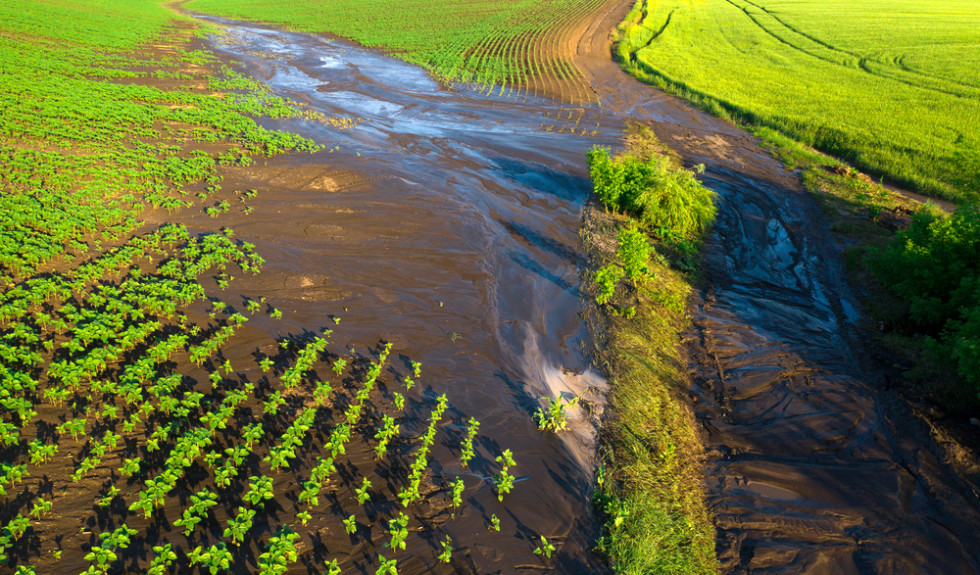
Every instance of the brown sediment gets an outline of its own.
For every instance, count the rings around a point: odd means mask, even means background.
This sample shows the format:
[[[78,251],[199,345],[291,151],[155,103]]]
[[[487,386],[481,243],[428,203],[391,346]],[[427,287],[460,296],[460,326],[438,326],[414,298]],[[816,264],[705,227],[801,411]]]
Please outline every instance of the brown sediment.
[[[584,151],[597,140],[565,138],[542,132],[540,124],[559,126],[560,105],[539,100],[514,107],[469,91],[448,91],[418,69],[351,45],[261,28],[228,24],[228,34],[217,40],[216,52],[282,94],[327,117],[359,117],[365,120],[349,130],[305,118],[261,123],[311,136],[329,148],[315,155],[297,154],[257,160],[254,166],[222,169],[221,189],[203,204],[174,215],[158,212],[147,214],[149,223],[178,220],[197,233],[233,228],[237,239],[254,244],[266,262],[261,275],[237,277],[226,291],[211,294],[242,310],[244,299],[264,298],[284,315],[279,322],[257,313],[222,352],[236,369],[256,381],[256,354],[277,354],[275,338],[333,328],[333,341],[367,355],[382,339],[394,345],[393,369],[403,372],[408,358],[423,363],[422,397],[447,392],[454,422],[472,416],[482,421],[477,463],[468,471],[457,464],[458,423],[447,425],[439,440],[420,512],[413,505],[409,553],[399,559],[398,572],[522,572],[548,567],[567,573],[604,572],[603,560],[591,552],[598,530],[589,505],[592,427],[583,412],[572,413],[572,431],[561,436],[540,433],[531,416],[542,397],[585,395],[599,407],[603,382],[585,358],[587,331],[578,318],[578,221],[588,185],[582,161]],[[338,557],[347,570],[368,569],[379,554],[391,555],[382,521],[393,513],[394,491],[403,484],[406,471],[380,464],[364,446],[351,450],[335,494],[306,527],[294,524],[307,557]],[[186,551],[200,542],[215,543],[234,508],[222,504],[189,543],[172,524],[187,501],[183,491],[148,522],[129,514],[128,522],[150,545],[171,541]],[[256,524],[254,541],[236,553],[236,571],[248,571],[278,522],[294,523],[295,501],[286,496],[310,470],[305,463],[277,477],[269,524]],[[352,501],[352,477],[367,476],[377,487],[378,511],[353,540],[344,533],[339,519],[360,510]],[[493,489],[494,455],[509,447],[517,460],[515,491],[499,502]],[[61,566],[75,573],[85,568],[79,552],[95,534],[71,534]],[[79,496],[79,506],[61,508],[72,524],[93,523],[95,533],[104,529],[88,498]],[[452,535],[454,564],[440,568],[432,551],[435,533]],[[468,482],[462,510],[448,509],[447,482],[459,475]],[[559,548],[549,562],[532,553],[542,535]],[[306,462],[320,454],[325,437],[317,432],[299,457]],[[232,204],[228,213],[213,219],[203,209],[222,199]],[[206,486],[206,471],[194,468],[190,490]],[[486,531],[491,513],[502,519],[500,535]],[[192,368],[186,375],[206,384],[207,372]],[[192,319],[204,319],[204,305],[191,310]],[[238,202],[245,190],[257,190],[257,197]],[[416,408],[409,419],[421,421],[426,415]],[[95,491],[99,484],[87,484],[78,494]],[[292,572],[306,572],[307,566],[296,564]],[[239,477],[259,474],[254,466]]]
[[[638,119],[651,123],[662,140],[689,162],[706,164],[705,182],[720,194],[719,221],[705,245],[705,285],[694,303],[690,350],[698,379],[696,413],[704,428],[709,460],[706,472],[709,501],[719,531],[718,550],[725,569],[734,572],[975,572],[979,510],[971,478],[977,469],[966,452],[946,448],[926,422],[891,392],[861,333],[862,321],[822,213],[797,180],[741,129],[632,79],[610,59],[609,33],[628,11],[629,2],[604,4],[598,18],[580,23],[574,61],[603,105],[586,111],[597,122],[593,137],[545,137],[540,128],[569,131],[568,108],[533,97],[523,106],[480,97],[461,103],[390,64],[371,74],[358,69],[353,84],[317,75],[313,54],[289,56],[298,75],[291,79],[255,60],[248,69],[286,93],[333,113],[355,113],[367,119],[355,136],[341,142],[342,169],[376,177],[391,169],[395,177],[321,198],[295,198],[280,187],[272,204],[303,206],[303,211],[283,211],[273,237],[242,222],[247,235],[260,238],[260,251],[290,257],[286,271],[271,266],[263,287],[306,302],[313,287],[331,283],[332,308],[351,306],[355,335],[381,332],[440,369],[465,396],[464,406],[494,407],[491,427],[509,441],[539,450],[533,424],[498,402],[502,388],[529,412],[535,396],[550,393],[546,373],[585,373],[584,363],[564,370],[548,356],[556,351],[569,362],[568,336],[582,333],[581,323],[570,316],[578,257],[573,234],[586,187],[580,153],[595,143],[617,147],[623,120]],[[532,501],[563,483],[552,473],[532,469],[528,476],[544,484],[527,488],[518,505],[530,505],[529,525],[543,520]],[[564,530],[570,537],[563,548],[572,565],[595,564],[580,534]],[[587,481],[567,454],[539,462],[581,479],[573,497],[585,499]],[[331,220],[330,210],[310,210],[330,198],[357,216]],[[462,383],[490,372],[497,383],[489,395]],[[587,508],[575,505],[551,516],[560,522],[583,521]],[[311,225],[347,232],[319,237],[289,231]],[[424,309],[418,289],[453,309]],[[329,254],[330,268],[317,273],[314,254]],[[364,262],[384,270],[384,279],[363,274]],[[312,161],[299,157],[283,160],[298,166]],[[444,338],[455,331],[463,336],[449,345]],[[436,338],[430,332],[434,324],[446,325]],[[308,44],[308,37],[296,35],[288,40]],[[309,286],[295,277],[321,279]],[[385,88],[364,82],[383,78]],[[465,122],[448,128],[445,118]],[[456,326],[479,326],[475,334]],[[505,555],[519,550],[504,543]]]

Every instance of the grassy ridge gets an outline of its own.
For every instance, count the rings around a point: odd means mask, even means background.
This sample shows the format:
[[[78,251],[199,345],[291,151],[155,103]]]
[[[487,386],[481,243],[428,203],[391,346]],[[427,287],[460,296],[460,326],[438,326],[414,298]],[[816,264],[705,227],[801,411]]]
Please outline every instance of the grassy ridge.
[[[522,87],[535,86],[567,91],[575,89],[570,81],[581,76],[579,71],[559,53],[559,45],[570,27],[600,5],[603,0],[513,0],[506,2],[487,0],[456,0],[449,2],[426,0],[402,0],[381,5],[367,0],[324,2],[317,0],[193,0],[185,5],[188,9],[242,19],[269,22],[303,31],[335,34],[368,46],[385,48],[404,59],[423,66],[450,79]]]
[[[774,128],[802,142],[849,161],[860,168],[940,198],[975,201],[980,195],[980,13],[973,3],[965,0],[822,2],[783,2],[776,0],[667,0],[655,2],[642,1],[623,25],[619,53],[628,69],[643,79],[673,89],[719,115],[733,115],[756,124]]]
[[[686,271],[695,269],[699,230],[691,228],[690,234],[662,224],[644,230],[639,218],[597,206],[587,209],[581,236],[591,259],[589,279],[584,283],[589,298],[603,303],[595,307],[591,325],[596,344],[596,363],[604,368],[610,380],[609,404],[602,432],[603,469],[599,473],[596,505],[606,514],[605,531],[599,543],[616,572],[632,574],[663,573],[704,574],[717,572],[714,530],[705,505],[701,473],[701,448],[689,399],[689,373],[681,352],[680,333],[687,323],[686,304],[692,287]],[[629,136],[629,151],[612,161],[622,166],[639,163],[657,167],[654,173],[674,172],[680,175],[669,178],[693,182],[679,189],[656,178],[639,177],[650,195],[688,195],[686,202],[711,212],[712,197],[696,184],[692,176],[661,152],[652,131],[640,129]],[[592,155],[592,172],[603,171],[603,162]],[[609,270],[621,270],[617,273],[609,291]],[[657,220],[653,207],[643,220]],[[597,184],[597,196],[608,197]]]

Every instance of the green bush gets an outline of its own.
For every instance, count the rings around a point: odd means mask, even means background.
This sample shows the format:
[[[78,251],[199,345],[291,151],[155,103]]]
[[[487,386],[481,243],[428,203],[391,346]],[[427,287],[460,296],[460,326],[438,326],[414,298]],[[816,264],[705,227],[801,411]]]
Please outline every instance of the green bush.
[[[650,251],[650,245],[648,241],[647,234],[640,230],[634,223],[621,229],[618,236],[618,246],[617,257],[622,261],[625,272],[629,279],[636,282],[645,276],[649,271]]]
[[[628,154],[615,158],[611,157],[607,148],[595,147],[586,154],[595,193],[607,208],[632,215],[645,226],[667,228],[686,234],[703,232],[713,220],[716,212],[713,192],[700,184],[693,172],[674,165],[670,158],[658,155],[643,159]]]
[[[622,269],[614,264],[597,269],[595,275],[595,281],[598,287],[598,293],[596,296],[596,302],[601,305],[605,304],[614,295],[617,282],[623,277],[624,273]]]
[[[869,266],[876,276],[907,303],[909,323],[905,328],[908,332],[924,334],[936,338],[935,350],[938,356],[953,361],[960,376],[980,391],[980,205],[964,205],[948,216],[932,210],[921,210],[915,214],[909,227],[899,232],[885,248],[869,253]]]

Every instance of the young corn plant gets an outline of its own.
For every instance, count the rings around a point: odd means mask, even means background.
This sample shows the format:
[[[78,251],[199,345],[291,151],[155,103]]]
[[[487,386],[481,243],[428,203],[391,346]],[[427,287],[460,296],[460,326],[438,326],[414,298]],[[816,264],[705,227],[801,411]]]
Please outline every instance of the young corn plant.
[[[556,433],[567,428],[567,416],[566,407],[574,407],[578,402],[579,398],[576,397],[566,403],[560,395],[557,399],[545,398],[546,406],[547,410],[539,407],[534,415],[540,431],[551,431]]]
[[[495,475],[495,479],[498,495],[498,500],[502,502],[504,495],[511,492],[516,478],[508,472],[510,468],[516,465],[511,450],[509,449],[503,451],[501,455],[494,459],[502,465],[501,471]]]

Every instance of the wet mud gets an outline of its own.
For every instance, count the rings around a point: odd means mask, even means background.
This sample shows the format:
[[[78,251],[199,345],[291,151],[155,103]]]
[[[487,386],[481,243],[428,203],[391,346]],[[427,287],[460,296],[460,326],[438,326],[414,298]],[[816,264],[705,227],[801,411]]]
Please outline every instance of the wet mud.
[[[625,13],[625,3],[610,3],[598,17],[582,25],[574,55],[602,106],[571,106],[528,96],[487,94],[465,87],[445,88],[418,68],[342,41],[220,20],[226,32],[212,47],[275,91],[331,118],[348,117],[358,124],[346,129],[315,120],[265,121],[266,125],[310,136],[333,151],[271,159],[264,165],[228,171],[225,189],[259,189],[253,213],[222,220],[268,260],[261,275],[234,283],[244,297],[264,296],[285,314],[281,322],[251,322],[237,353],[249,358],[260,336],[319,329],[341,316],[335,339],[366,349],[384,338],[398,353],[422,363],[429,395],[446,392],[456,413],[483,421],[482,432],[518,459],[516,490],[501,505],[488,485],[467,492],[467,509],[442,527],[458,544],[458,572],[521,572],[544,567],[532,551],[540,534],[559,546],[553,566],[558,573],[602,573],[602,560],[590,552],[598,530],[589,501],[594,431],[585,412],[576,412],[572,434],[539,434],[531,415],[540,397],[562,393],[592,397],[599,412],[605,383],[587,362],[588,335],[579,315],[579,277],[583,264],[576,234],[589,188],[583,155],[593,144],[618,147],[625,118],[643,119],[688,162],[706,164],[705,182],[720,194],[719,220],[706,245],[706,280],[692,313],[691,366],[698,376],[696,414],[704,427],[707,450],[706,489],[719,532],[718,553],[726,570],[738,573],[976,573],[980,516],[976,493],[951,470],[926,425],[892,396],[880,392],[879,370],[862,347],[856,309],[819,211],[791,175],[743,132],[630,78],[609,59],[608,34]],[[316,534],[328,549],[350,548],[349,538],[332,530]],[[486,536],[485,517],[492,512],[505,526],[500,536]],[[426,573],[432,562],[400,563],[399,573]],[[203,214],[187,219],[206,230],[210,224]]]
[[[334,328],[333,341],[365,354],[382,340],[393,344],[393,367],[404,373],[409,359],[422,363],[424,398],[447,393],[454,421],[477,417],[484,440],[472,474],[458,468],[454,446],[463,431],[450,424],[436,444],[430,490],[440,495],[426,499],[421,517],[431,529],[412,531],[408,549],[438,548],[431,533],[447,533],[454,541],[453,564],[439,567],[432,558],[398,562],[399,573],[519,573],[551,568],[564,573],[605,573],[602,559],[591,552],[599,532],[590,502],[596,421],[602,410],[605,381],[588,363],[588,332],[580,318],[579,277],[584,264],[577,234],[589,189],[583,154],[596,143],[616,144],[623,128],[617,121],[597,130],[595,113],[526,95],[491,96],[467,87],[447,88],[416,67],[342,41],[217,20],[225,30],[210,48],[280,96],[302,103],[310,118],[284,121],[262,120],[264,126],[296,132],[328,146],[317,154],[291,154],[224,171],[223,190],[258,190],[247,215],[236,207],[220,219],[239,239],[253,244],[266,261],[261,275],[237,278],[222,300],[264,297],[284,315],[278,322],[256,315],[225,353],[234,365],[249,365],[257,346],[263,354],[276,351],[271,337]],[[374,526],[368,539],[354,546],[339,524],[346,510],[310,534],[336,558],[352,553],[353,567],[375,570],[357,557],[385,555],[388,533]],[[542,397],[581,396],[589,408],[572,411],[570,430],[559,435],[539,432],[532,416]],[[517,461],[515,490],[499,503],[489,477],[498,470],[492,456],[509,447]],[[447,482],[460,473],[467,482],[463,510],[452,514],[442,506]],[[348,453],[358,472],[379,486],[391,483],[374,472],[373,453]],[[179,217],[192,229],[207,230],[215,225],[203,212],[188,212]],[[550,562],[532,553],[543,535],[558,548]],[[501,533],[487,533],[489,515],[501,518]],[[343,503],[353,498],[343,486],[337,497]]]

